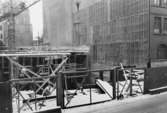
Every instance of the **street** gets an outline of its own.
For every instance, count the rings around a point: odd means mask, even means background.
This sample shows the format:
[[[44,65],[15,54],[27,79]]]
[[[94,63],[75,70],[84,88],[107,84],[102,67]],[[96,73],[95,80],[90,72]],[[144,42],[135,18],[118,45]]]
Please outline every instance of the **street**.
[[[133,97],[131,98],[118,101],[113,101],[105,103],[89,106],[84,107],[76,108],[71,109],[63,110],[63,113],[166,113],[167,111],[167,93],[161,93],[163,94],[150,95],[146,95],[137,97]]]

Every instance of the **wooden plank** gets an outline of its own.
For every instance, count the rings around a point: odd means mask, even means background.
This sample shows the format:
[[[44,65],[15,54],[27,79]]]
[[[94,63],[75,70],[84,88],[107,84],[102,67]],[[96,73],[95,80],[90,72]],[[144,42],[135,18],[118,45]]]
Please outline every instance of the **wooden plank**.
[[[113,98],[113,88],[108,82],[100,80],[99,78],[97,81],[96,79],[96,84],[108,95],[112,100]]]
[[[62,55],[60,56],[65,55],[70,55],[70,53],[15,53],[11,54],[7,53],[6,55],[6,53],[2,53],[1,55],[0,53],[0,57],[13,57],[24,56],[28,57],[37,56],[53,56]]]
[[[61,109],[62,108],[58,107],[53,109],[41,110],[33,113],[62,113],[61,110]]]

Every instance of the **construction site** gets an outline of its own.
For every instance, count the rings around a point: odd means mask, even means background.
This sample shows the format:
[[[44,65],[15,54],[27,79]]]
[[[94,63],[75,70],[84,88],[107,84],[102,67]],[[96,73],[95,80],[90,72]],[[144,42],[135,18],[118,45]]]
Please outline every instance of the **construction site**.
[[[167,91],[167,20],[167,0],[0,0],[0,113],[96,113],[119,113],[123,112],[128,113],[147,113],[155,103],[153,102],[158,102],[153,113],[165,113],[166,108],[159,105],[166,105],[164,98],[166,94],[151,95]],[[38,36],[34,36],[34,30],[32,20],[31,13],[36,11],[30,9],[40,3],[41,4],[43,24],[42,35],[37,31]],[[40,17],[36,14],[36,22],[40,21]],[[159,107],[156,112],[157,105]],[[164,112],[159,111],[164,109]],[[142,109],[147,111],[140,111]]]

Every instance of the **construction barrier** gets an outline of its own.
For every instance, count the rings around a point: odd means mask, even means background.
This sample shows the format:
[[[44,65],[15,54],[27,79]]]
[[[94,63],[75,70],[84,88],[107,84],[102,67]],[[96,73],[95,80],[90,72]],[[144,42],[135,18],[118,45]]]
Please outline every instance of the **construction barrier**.
[[[60,72],[58,76],[57,83],[57,105],[60,106],[62,107],[60,108],[67,108],[76,107],[93,104],[108,101],[116,98],[116,73],[115,69],[104,69],[102,70],[94,70],[78,71],[74,71]],[[106,92],[111,96],[105,96],[108,98],[101,99],[96,97],[99,97],[95,94],[93,94],[93,88],[100,88],[97,86],[100,86],[101,90],[105,92],[106,94]],[[107,83],[107,88],[108,86],[111,88],[106,90],[108,91],[104,91],[106,89],[106,85],[105,85],[100,83],[104,83],[102,80],[104,75],[104,72],[109,72],[110,80],[113,80],[111,81],[107,81],[110,83],[104,82]],[[95,77],[96,79],[101,79],[99,84],[99,80],[97,80],[97,82],[96,83],[88,82],[87,79],[88,78],[90,79],[91,77]],[[70,89],[70,85],[72,85],[71,83],[69,86],[68,82],[69,80],[73,80],[74,81],[76,85],[75,89]],[[82,95],[84,98],[77,98],[78,93],[80,97]],[[94,73],[97,73],[98,77],[96,78]],[[102,95],[103,97],[106,95]],[[80,101],[81,99],[82,101],[82,102]],[[84,99],[84,101],[82,100]],[[99,94],[100,96],[100,93]],[[80,100],[77,100],[78,99]]]
[[[12,113],[12,94],[11,87],[9,83],[5,83],[5,82],[2,84],[0,84],[0,103],[1,101],[0,108],[0,113]]]
[[[167,67],[153,67],[155,68],[146,69],[145,74],[146,72],[145,76],[144,85],[144,92],[147,93],[154,91],[156,91],[165,90],[167,87]]]

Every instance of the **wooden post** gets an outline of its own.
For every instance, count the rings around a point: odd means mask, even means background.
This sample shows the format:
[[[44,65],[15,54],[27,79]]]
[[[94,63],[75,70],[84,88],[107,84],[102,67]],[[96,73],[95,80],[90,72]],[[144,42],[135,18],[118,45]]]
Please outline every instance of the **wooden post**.
[[[90,89],[90,104],[92,104],[92,95],[91,86]]]
[[[130,76],[130,96],[132,96],[132,84],[133,86],[132,81],[132,69],[131,67]]]
[[[103,76],[103,71],[100,71],[99,74],[100,79],[103,80],[104,79]]]
[[[57,83],[56,81],[57,85],[57,88],[56,86],[57,90],[56,92],[57,94],[57,105],[60,106],[62,107],[60,108],[65,108],[64,99],[64,75],[61,73],[58,74]]]
[[[10,79],[12,79],[14,78],[14,65],[10,62],[11,69],[11,73],[10,76],[11,74]]]
[[[147,83],[149,83],[148,79],[149,77],[149,73],[151,69],[149,68],[145,68],[144,73],[144,94],[148,94],[149,92],[149,84]]]
[[[120,70],[118,69],[116,69],[116,75],[117,87],[117,94],[116,95],[118,100],[120,95],[119,94],[119,76],[120,72],[119,74]]]
[[[113,90],[113,99],[116,99],[116,69],[114,69],[110,71],[110,81],[112,82]]]

